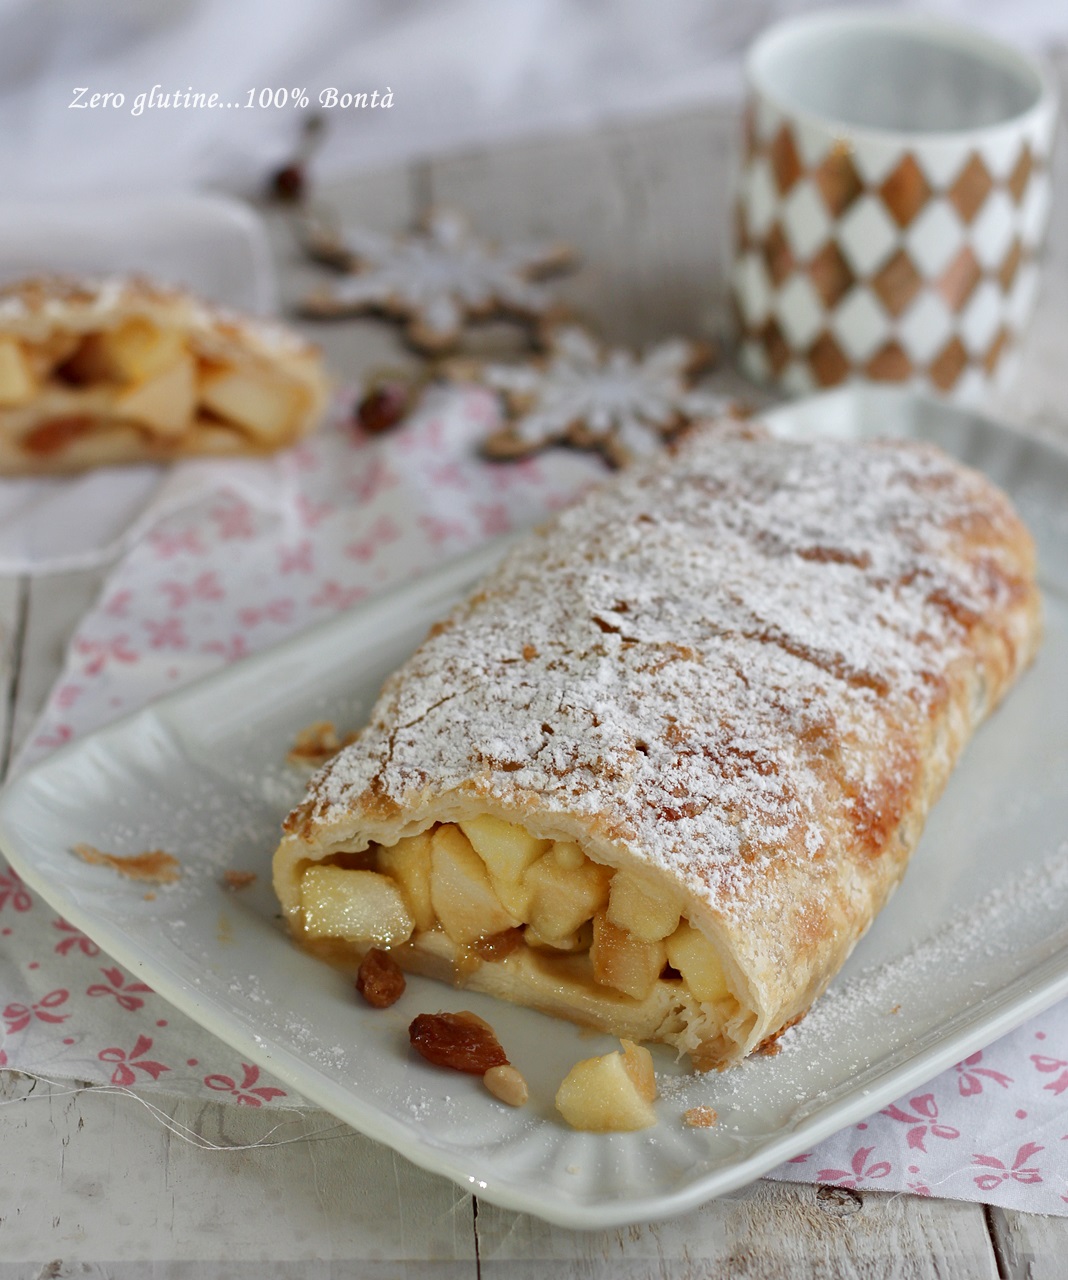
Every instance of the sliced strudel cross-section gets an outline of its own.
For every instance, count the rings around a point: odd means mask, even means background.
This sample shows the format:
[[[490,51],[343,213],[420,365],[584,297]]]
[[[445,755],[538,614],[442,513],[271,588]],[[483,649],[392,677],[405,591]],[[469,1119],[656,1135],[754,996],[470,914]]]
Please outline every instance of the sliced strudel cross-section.
[[[163,461],[198,455],[263,454],[288,445],[315,426],[326,404],[327,382],[319,352],[293,332],[275,323],[219,310],[184,291],[136,278],[89,280],[45,276],[0,288],[0,475],[76,472],[104,464]]]

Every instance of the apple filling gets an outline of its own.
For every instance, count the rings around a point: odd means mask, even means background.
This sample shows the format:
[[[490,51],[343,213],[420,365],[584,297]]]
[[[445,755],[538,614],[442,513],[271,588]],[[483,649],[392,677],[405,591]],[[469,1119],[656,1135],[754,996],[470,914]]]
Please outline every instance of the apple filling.
[[[537,838],[522,828],[490,815],[443,824],[387,847],[373,845],[362,854],[337,852],[322,862],[303,864],[299,886],[303,936],[313,949],[338,959],[374,947],[395,949],[404,966],[465,982],[473,971],[497,965],[517,981],[479,982],[486,989],[604,1029],[651,1039],[684,1006],[707,1024],[710,1015],[726,1023],[740,1013],[713,944],[682,915],[682,899],[672,886],[591,860],[577,843]]]
[[[201,449],[225,451],[228,443],[240,441],[243,451],[277,448],[297,435],[315,399],[311,385],[299,375],[253,357],[228,359],[196,350],[187,333],[159,325],[147,318],[132,318],[113,328],[84,334],[58,332],[36,342],[11,336],[0,337],[0,408],[5,432],[28,457],[42,458],[64,452],[77,453],[83,437],[134,432],[165,448],[194,433]]]

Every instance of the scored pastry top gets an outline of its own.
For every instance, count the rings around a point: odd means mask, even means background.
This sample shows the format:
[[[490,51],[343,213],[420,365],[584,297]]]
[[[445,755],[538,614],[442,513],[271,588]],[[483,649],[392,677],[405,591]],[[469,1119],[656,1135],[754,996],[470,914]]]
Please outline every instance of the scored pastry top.
[[[606,484],[515,550],[386,683],[366,730],[319,774],[286,828],[297,835],[327,828],[338,841],[406,814],[433,814],[436,799],[459,793],[519,822],[535,811],[540,824],[578,815],[608,848],[641,849],[643,859],[695,892],[731,931],[791,905],[778,898],[810,881],[806,912],[818,904],[825,854],[832,848],[859,862],[877,857],[894,838],[934,753],[958,750],[961,731],[939,718],[978,664],[992,702],[1033,649],[1037,607],[1031,538],[994,485],[929,445],[913,442],[791,443],[731,427],[698,429],[670,456]],[[827,893],[849,894],[840,869],[827,873]]]

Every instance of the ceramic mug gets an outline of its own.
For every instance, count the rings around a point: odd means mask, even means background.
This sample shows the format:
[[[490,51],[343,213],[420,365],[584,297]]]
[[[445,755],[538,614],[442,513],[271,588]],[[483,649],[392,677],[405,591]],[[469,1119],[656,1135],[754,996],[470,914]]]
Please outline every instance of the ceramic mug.
[[[1039,64],[988,36],[932,18],[899,13],[834,11],[799,18],[771,28],[751,47],[746,65],[749,94],[743,167],[738,203],[733,287],[742,366],[749,375],[797,394],[855,379],[907,384],[963,402],[975,402],[992,386],[1004,387],[1012,374],[1012,350],[1032,310],[1050,201],[1049,161],[1057,103],[1052,84]]]

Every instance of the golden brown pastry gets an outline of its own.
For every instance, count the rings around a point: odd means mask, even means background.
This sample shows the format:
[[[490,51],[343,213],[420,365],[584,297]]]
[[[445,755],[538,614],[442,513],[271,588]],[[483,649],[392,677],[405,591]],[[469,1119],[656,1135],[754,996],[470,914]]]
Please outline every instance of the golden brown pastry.
[[[198,455],[265,454],[290,444],[315,426],[325,405],[328,386],[318,350],[281,325],[215,308],[182,290],[161,286],[137,277],[94,281],[60,277],[42,277],[0,287],[0,475],[70,473],[105,464],[166,461]]]
[[[920,442],[785,443],[736,427],[697,431],[676,452],[601,488],[518,547],[387,682],[362,734],[312,780],[306,800],[289,818],[274,864],[274,883],[294,937],[330,958],[352,963],[369,946],[389,947],[399,964],[633,1039],[669,1042],[703,1068],[734,1063],[803,1015],[840,967],[902,876],[927,814],[972,731],[1034,655],[1040,632],[1032,540],[1004,496],[983,477]]]

